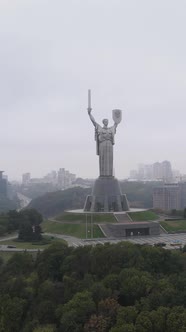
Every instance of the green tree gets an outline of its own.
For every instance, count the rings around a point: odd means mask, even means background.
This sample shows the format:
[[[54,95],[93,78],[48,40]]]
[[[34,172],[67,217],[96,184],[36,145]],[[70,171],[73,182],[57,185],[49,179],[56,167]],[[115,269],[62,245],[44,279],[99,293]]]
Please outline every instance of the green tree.
[[[35,317],[39,320],[40,324],[55,323],[56,319],[55,318],[55,313],[56,307],[55,303],[49,300],[44,300],[37,304],[35,309],[37,309],[36,314],[35,312]]]
[[[170,310],[169,308],[161,307],[159,307],[156,311],[154,310],[150,312],[150,319],[153,325],[153,331],[158,332],[166,331],[167,329],[167,322],[166,324],[168,313],[169,315]]]
[[[181,260],[181,256],[179,252],[172,252],[168,250],[164,250],[163,248],[146,246],[142,246],[141,251],[142,254],[144,259],[143,268],[145,270],[151,273],[159,273],[168,274],[168,275],[173,272],[177,273],[177,271],[182,271],[183,269],[183,265]]]
[[[186,310],[182,307],[173,307],[167,318],[167,332],[181,332],[186,331]]]
[[[104,318],[107,323],[107,330],[113,326],[114,326],[116,322],[116,318],[118,310],[120,306],[116,300],[112,298],[107,298],[104,300],[100,301],[100,302],[98,305],[98,314]]]
[[[73,270],[75,273],[77,278],[79,279],[83,279],[86,274],[90,273],[91,255],[91,250],[92,250],[91,246],[86,246],[84,247],[77,247],[74,251],[73,249],[72,255],[68,256],[64,261],[63,263],[62,272],[65,274],[69,274],[69,272]]]
[[[148,295],[151,291],[154,285],[154,282],[152,277],[149,273],[140,271],[133,268],[129,269],[123,269],[120,274],[119,276],[120,284],[120,293],[122,297],[122,304],[129,305],[134,304],[134,302],[142,297],[144,297]]]
[[[182,250],[185,254],[186,251],[186,246],[185,244]]]
[[[163,307],[170,306],[171,303],[175,303],[176,299],[176,290],[173,283],[171,283],[168,277],[164,277],[154,282],[154,287],[147,297],[145,297],[141,298],[139,302],[135,304],[139,311],[144,310],[142,311],[152,310],[156,310],[158,307],[163,306]]]
[[[34,264],[32,255],[26,252],[22,253],[15,253],[9,260],[6,265],[4,269],[4,274],[12,276],[21,275],[26,275],[32,272],[34,267]]]
[[[40,225],[42,223],[43,219],[42,215],[36,210],[34,209],[27,209],[25,210],[21,210],[19,213],[19,214],[23,219],[24,220],[29,220],[29,221],[32,226],[34,225],[37,226],[35,225]]]
[[[5,226],[0,224],[0,236],[2,236],[6,234],[7,230],[7,228]]]
[[[35,332],[55,332],[56,330],[55,326],[54,326],[50,324],[46,325],[42,325],[37,327],[32,331]]]
[[[127,306],[125,307],[120,307],[117,314],[117,326],[120,326],[127,323],[128,324],[135,324],[136,319],[138,315],[138,310],[134,307],[136,306]]]
[[[107,288],[102,284],[104,283],[99,282],[95,282],[90,289],[91,293],[92,293],[92,297],[96,305],[97,306],[100,301],[107,298],[111,296],[111,290]]]
[[[81,332],[83,326],[85,322],[95,311],[96,310],[95,305],[91,297],[91,293],[90,293],[86,291],[79,293],[75,294],[73,298],[67,303],[63,306],[62,310],[61,325],[62,331],[66,332],[70,330],[69,326],[73,327],[75,330]]]
[[[0,297],[0,331],[3,332],[12,332],[12,331],[16,332],[20,332],[23,321],[24,308],[26,303],[24,300],[16,297],[15,298],[11,298],[7,295]]]
[[[40,284],[38,291],[37,301],[49,300],[53,300],[51,301],[55,302],[56,296],[55,284],[50,280],[45,280],[44,282]]]
[[[117,292],[119,288],[119,279],[117,274],[109,274],[104,278],[103,283],[106,288],[110,288],[111,289],[113,293],[117,293]]]
[[[108,330],[108,319],[100,315],[97,316],[98,315],[94,315],[96,314],[92,315],[86,324],[85,323],[84,330],[86,332],[107,332]]]
[[[14,231],[18,229],[22,221],[22,216],[18,211],[14,210],[10,210],[7,214],[7,231],[10,232]]]
[[[40,225],[42,221],[42,217],[40,213],[33,209],[28,209],[30,210],[24,210],[19,213],[21,218],[21,221],[19,225],[19,237],[18,235],[19,240],[26,241],[40,241],[42,237],[41,234],[41,229]]]
[[[21,224],[19,230],[18,239],[24,241],[28,242],[33,241],[34,233],[33,234],[33,229],[29,221],[27,220],[28,221],[23,221],[25,222]]]
[[[152,323],[150,319],[150,315],[149,312],[142,311],[138,316],[136,320],[135,329],[136,327],[136,332],[153,332],[153,327]]]
[[[38,319],[40,324],[55,323],[56,319],[55,314],[56,309],[56,305],[58,304],[59,299],[59,295],[55,287],[55,285],[52,281],[48,280],[45,280],[39,287],[35,305],[34,308],[34,316]]]
[[[72,299],[74,295],[82,290],[81,287],[80,283],[73,277],[67,276],[65,275],[63,278],[64,295],[64,302],[67,302]]]
[[[136,332],[136,329],[134,325],[132,324],[126,324],[128,323],[124,324],[118,327],[114,327],[110,330],[108,331],[111,332]]]
[[[68,248],[66,244],[58,242],[54,242],[53,244],[48,247],[45,251],[41,253],[37,256],[36,265],[36,269],[40,279],[45,280],[49,278],[53,280],[61,280],[63,275],[62,269],[62,265],[66,257],[68,257],[70,253],[72,250],[72,248]]]

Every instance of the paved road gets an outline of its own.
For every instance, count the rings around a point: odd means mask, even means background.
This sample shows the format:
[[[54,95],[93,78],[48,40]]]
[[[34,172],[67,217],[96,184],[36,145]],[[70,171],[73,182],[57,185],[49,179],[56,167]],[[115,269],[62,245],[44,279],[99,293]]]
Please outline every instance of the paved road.
[[[125,238],[116,239],[112,238],[92,239],[87,240],[85,239],[79,239],[71,236],[49,233],[45,233],[45,235],[61,239],[64,239],[68,244],[70,246],[76,247],[88,245],[92,245],[94,246],[98,244],[111,243],[118,243],[122,241],[129,241],[133,243],[140,244],[146,244],[153,245],[159,242],[164,242],[166,245],[165,249],[170,249],[179,248],[181,243],[183,247],[186,243],[186,233],[174,234],[162,234],[158,236],[144,236]],[[7,246],[5,245],[0,245],[0,251],[11,251],[15,252],[20,251],[25,251],[25,249],[11,248],[7,248]],[[2,241],[15,239],[17,236],[15,233],[15,235],[8,237],[0,238],[0,242]],[[34,252],[43,249],[27,249],[27,251]],[[176,245],[178,241],[179,241],[178,245]],[[171,244],[175,244],[172,247]]]
[[[8,248],[8,245],[1,245],[1,242],[6,241],[12,240],[16,239],[18,235],[16,234],[13,235],[8,237],[4,237],[0,238],[0,251],[11,252],[21,252],[27,250],[25,251],[32,252],[36,252],[40,250],[41,251],[44,249],[37,249],[39,248],[34,249],[30,249],[16,248]]]
[[[29,205],[30,201],[31,203],[31,198],[28,197],[18,192],[17,191],[17,195],[20,201],[20,207],[21,205],[20,211],[23,207],[24,208]]]
[[[179,243],[176,247],[176,244],[178,241],[182,243],[182,246],[186,244],[186,233],[174,234],[161,234],[158,236],[144,236],[125,238],[116,239],[112,238],[95,239],[91,240],[79,239],[74,237],[62,235],[57,234],[45,233],[47,235],[52,236],[66,240],[69,246],[78,247],[78,246],[91,245],[103,244],[107,242],[113,243],[117,243],[123,241],[129,241],[133,243],[140,244],[148,244],[153,245],[160,242],[164,242],[167,246],[164,248],[171,249],[176,248],[180,246]],[[171,244],[175,244],[172,247]]]
[[[155,244],[159,242],[164,242],[166,245],[165,249],[172,249],[178,247],[180,247],[180,243],[181,243],[183,247],[186,243],[186,233],[181,233],[177,234],[160,234],[160,236],[148,236],[130,239],[131,242],[141,244],[147,243],[151,245]],[[178,243],[178,244],[176,247],[176,243]],[[170,245],[173,244],[174,246]]]
[[[26,252],[24,251],[29,252],[35,252],[42,251],[45,249],[31,249],[15,248],[8,248],[7,245],[0,245],[0,251],[7,252]]]
[[[63,240],[67,241],[68,245],[71,246],[76,247],[80,246],[84,246],[85,245],[84,240],[78,239],[78,238],[66,235],[63,235],[51,233],[44,233],[44,235],[45,235],[61,239],[65,239]]]
[[[11,240],[15,239],[15,237],[16,239],[18,235],[16,234],[13,235],[8,237],[2,237],[0,238],[0,242]]]
[[[129,238],[117,239],[103,239],[90,241],[84,240],[84,243],[88,244],[88,242],[91,242],[92,245],[96,245],[96,244],[100,243],[104,244],[105,242],[116,243],[123,241],[127,241],[138,244],[146,244],[153,245],[157,243],[162,242],[166,244],[165,248],[168,249],[180,248],[180,243],[181,243],[183,247],[186,243],[186,233],[181,233],[179,234],[162,234],[158,236],[145,236]],[[172,243],[173,245],[173,246],[171,245]]]

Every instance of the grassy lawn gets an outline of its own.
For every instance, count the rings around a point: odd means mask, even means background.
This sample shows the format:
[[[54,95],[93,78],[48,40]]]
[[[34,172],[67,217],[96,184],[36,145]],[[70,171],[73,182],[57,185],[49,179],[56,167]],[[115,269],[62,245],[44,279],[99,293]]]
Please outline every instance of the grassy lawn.
[[[42,228],[44,232],[68,235],[73,236],[80,238],[85,238],[86,236],[86,234],[85,223],[78,223],[80,224],[72,223],[62,223],[51,221],[46,221],[42,223]],[[94,224],[93,233],[95,238],[97,238],[104,237],[104,236],[99,227],[99,226]],[[91,231],[90,226],[90,222],[88,225],[88,237],[90,238]]]
[[[67,212],[55,218],[57,219],[56,220],[63,222],[78,222],[85,223],[86,219],[86,214],[70,213]],[[92,216],[94,223],[115,223],[116,221],[116,220],[113,214],[109,213],[110,214],[99,214],[93,213]],[[87,218],[89,222],[91,219],[91,214],[89,213],[87,213]]]
[[[151,211],[140,211],[142,212],[138,211],[140,212],[130,212],[128,213],[132,220],[136,222],[145,221],[151,221],[156,220],[158,219],[158,215]]]
[[[16,240],[8,240],[2,241],[1,240],[0,245],[10,245],[14,246],[18,249],[45,249],[49,247],[52,243],[58,241],[66,243],[66,241],[64,240],[52,238],[52,239],[49,237],[44,237],[45,241],[41,242],[34,243],[26,242],[19,241],[15,239]]]
[[[174,220],[169,221],[163,221],[160,223],[163,228],[168,232],[169,232],[186,231],[186,220]]]

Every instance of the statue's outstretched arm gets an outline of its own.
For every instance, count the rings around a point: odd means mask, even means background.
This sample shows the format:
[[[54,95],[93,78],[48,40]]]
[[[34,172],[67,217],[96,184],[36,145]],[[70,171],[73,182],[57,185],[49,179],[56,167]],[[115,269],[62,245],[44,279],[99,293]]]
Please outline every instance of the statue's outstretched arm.
[[[114,130],[116,133],[116,129],[118,125],[118,123],[114,123]]]
[[[91,110],[88,110],[88,112],[90,119],[95,127],[96,126],[98,125],[91,113]]]

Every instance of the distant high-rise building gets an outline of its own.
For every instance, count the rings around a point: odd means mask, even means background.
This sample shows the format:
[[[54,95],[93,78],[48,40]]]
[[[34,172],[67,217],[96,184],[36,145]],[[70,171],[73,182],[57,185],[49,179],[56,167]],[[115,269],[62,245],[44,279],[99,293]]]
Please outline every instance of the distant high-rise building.
[[[57,179],[57,184],[60,190],[61,189],[65,189],[65,170],[64,168],[60,168],[58,172]]]
[[[150,165],[145,165],[144,168],[144,179],[149,180],[153,180],[154,179],[153,174],[153,165],[149,164]]]
[[[54,184],[54,185],[57,184],[57,172],[54,170],[52,171],[45,176],[44,179],[46,182]]]
[[[158,209],[165,211],[168,211],[174,209],[180,209],[180,197],[179,188],[178,184],[166,184],[166,185],[154,188],[153,191],[153,208]]]
[[[3,179],[3,171],[0,171],[0,196],[7,197],[7,181],[4,177]]]
[[[31,177],[30,173],[24,173],[22,176],[22,184],[25,185],[29,184],[30,183]]]
[[[153,208],[160,209],[164,211],[169,211],[173,209],[179,210],[183,210],[186,206],[186,182],[182,182],[178,183],[166,184],[165,185],[157,187],[153,189]]]
[[[161,181],[162,177],[162,170],[161,163],[159,162],[157,162],[152,165],[153,167],[153,175],[154,179],[158,179],[156,180],[160,179]]]
[[[171,182],[172,180],[172,169],[171,164],[170,162],[165,160],[166,161],[163,161],[161,165],[162,165],[162,179],[167,182]]]
[[[173,176],[171,164],[169,161],[164,161],[162,162],[157,162],[153,164],[140,164],[138,167],[138,171],[134,171],[134,169],[130,174],[130,178],[134,179],[134,174],[136,179],[137,180],[147,181],[149,180],[153,181],[154,180],[161,180],[165,182],[172,182],[173,178]]]
[[[45,177],[39,178],[31,178],[30,173],[24,173],[22,176],[22,184],[27,187],[28,185],[32,186],[33,185],[38,185],[43,184],[48,185],[51,190],[59,189],[62,190],[66,189],[72,186],[76,179],[76,175],[71,173],[67,170],[64,169],[66,168],[61,168],[57,171],[54,170],[44,176]]]
[[[72,184],[75,180],[76,179],[76,175],[71,173],[67,170],[63,169],[65,168],[60,168],[58,172],[57,179],[57,184],[58,188],[64,190],[62,189],[66,189],[72,186]]]
[[[145,174],[144,167],[146,166],[144,164],[140,164],[138,167],[138,179],[144,180]]]

